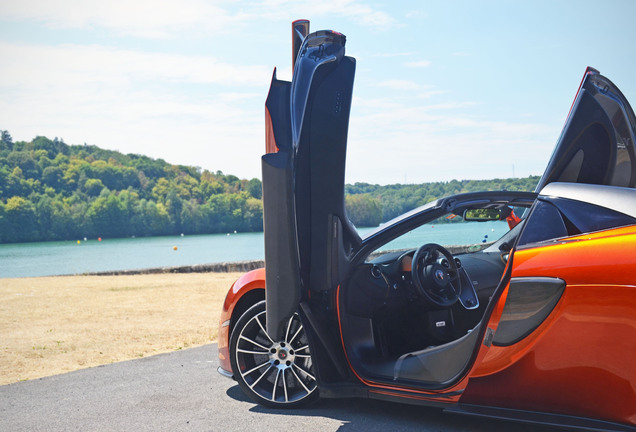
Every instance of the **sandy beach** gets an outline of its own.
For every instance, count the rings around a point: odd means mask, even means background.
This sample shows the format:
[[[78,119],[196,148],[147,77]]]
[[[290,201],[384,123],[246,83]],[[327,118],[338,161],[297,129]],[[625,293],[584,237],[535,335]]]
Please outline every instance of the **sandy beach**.
[[[105,276],[70,276],[0,279],[0,333],[2,337],[0,353],[0,385],[52,375],[206,344],[216,340],[220,312],[225,293],[241,273],[187,273],[183,274],[160,274]]]

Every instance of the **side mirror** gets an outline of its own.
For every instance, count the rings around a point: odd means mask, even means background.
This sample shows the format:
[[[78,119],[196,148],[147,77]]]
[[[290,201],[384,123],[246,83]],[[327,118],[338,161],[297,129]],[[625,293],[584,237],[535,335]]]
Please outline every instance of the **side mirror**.
[[[483,209],[468,209],[464,211],[463,216],[464,221],[475,221],[479,222],[492,221],[497,221],[502,219],[502,213],[501,209],[491,208],[487,208]]]

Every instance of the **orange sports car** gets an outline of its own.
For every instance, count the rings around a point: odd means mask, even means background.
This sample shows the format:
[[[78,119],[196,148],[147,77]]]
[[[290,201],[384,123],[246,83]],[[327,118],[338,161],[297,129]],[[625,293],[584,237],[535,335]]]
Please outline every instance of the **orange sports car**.
[[[266,268],[247,273],[233,284],[223,306],[218,343],[221,374],[233,377],[254,402],[273,407],[293,407],[319,398],[362,397],[434,406],[465,415],[486,416],[590,430],[636,430],[636,121],[630,105],[615,85],[593,68],[587,70],[547,169],[533,192],[485,192],[461,194],[443,198],[411,211],[362,236],[347,217],[344,204],[345,155],[356,60],[345,55],[345,36],[332,30],[309,33],[307,20],[293,22],[294,69],[292,82],[277,80],[275,72],[266,104],[266,152],[262,160]],[[450,228],[464,240],[460,242],[446,238]]]

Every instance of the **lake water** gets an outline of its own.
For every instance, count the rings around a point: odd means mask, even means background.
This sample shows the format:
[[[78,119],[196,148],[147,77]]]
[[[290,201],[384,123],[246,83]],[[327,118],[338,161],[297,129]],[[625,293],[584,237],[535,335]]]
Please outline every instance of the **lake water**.
[[[263,233],[240,233],[229,235],[225,234],[117,239],[92,239],[76,241],[11,244],[0,244],[0,278],[77,274],[106,271],[138,269],[171,266],[181,266],[225,262],[264,259]],[[488,235],[490,240],[495,240],[508,230],[505,222],[446,224],[432,226],[426,225],[403,237],[409,243],[404,247],[414,247],[420,244],[432,242],[444,245],[478,243]],[[362,228],[358,231],[363,235],[371,230]],[[396,248],[402,247],[396,244]]]
[[[224,234],[116,239],[94,239],[82,240],[79,244],[75,241],[10,244],[0,245],[0,277],[22,277],[73,274],[118,270],[140,269],[169,266],[180,266],[235,261],[263,259],[263,233],[240,233],[229,235]]]

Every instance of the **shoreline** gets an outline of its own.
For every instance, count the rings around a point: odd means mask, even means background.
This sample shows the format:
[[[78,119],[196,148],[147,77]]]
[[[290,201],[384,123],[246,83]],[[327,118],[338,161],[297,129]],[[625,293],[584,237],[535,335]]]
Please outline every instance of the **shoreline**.
[[[86,273],[77,275],[94,276],[109,276],[132,275],[167,274],[167,273],[176,274],[199,273],[234,273],[238,272],[242,273],[264,267],[264,260],[249,260],[245,261],[226,262],[216,263],[176,266],[156,267],[152,268],[108,271]],[[58,275],[61,276],[74,276],[72,275]]]

